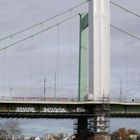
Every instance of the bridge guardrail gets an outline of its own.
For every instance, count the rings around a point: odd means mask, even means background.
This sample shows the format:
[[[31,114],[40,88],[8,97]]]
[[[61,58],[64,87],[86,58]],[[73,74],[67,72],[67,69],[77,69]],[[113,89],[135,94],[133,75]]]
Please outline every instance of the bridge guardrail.
[[[56,101],[61,102],[75,102],[79,101],[75,98],[60,98],[46,97],[47,98],[39,97],[13,97],[1,96],[0,99],[0,101],[37,101],[41,102],[39,101],[46,102],[52,102]]]
[[[82,99],[78,100],[77,98],[60,98],[46,97],[47,98],[39,97],[13,97],[1,96],[0,99],[0,101],[24,101],[22,102],[26,101],[26,102],[30,101],[41,102],[76,102],[80,101],[78,102],[83,102],[87,101],[88,103],[88,100]],[[112,98],[105,100],[109,102],[111,101],[112,102],[118,102],[129,103],[133,102],[131,103],[140,103],[140,98]],[[104,101],[103,98],[99,98],[101,99],[93,100],[94,101],[98,102],[102,102]]]

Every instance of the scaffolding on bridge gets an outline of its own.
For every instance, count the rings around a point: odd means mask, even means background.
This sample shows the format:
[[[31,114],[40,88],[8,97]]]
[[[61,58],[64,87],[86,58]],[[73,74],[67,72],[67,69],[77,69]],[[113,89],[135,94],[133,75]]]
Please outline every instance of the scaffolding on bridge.
[[[94,135],[96,132],[97,134],[100,133],[105,134],[109,133],[110,129],[110,99],[109,97],[105,97],[103,96],[102,102],[104,103],[101,105],[97,105],[94,107],[93,114],[93,131]]]

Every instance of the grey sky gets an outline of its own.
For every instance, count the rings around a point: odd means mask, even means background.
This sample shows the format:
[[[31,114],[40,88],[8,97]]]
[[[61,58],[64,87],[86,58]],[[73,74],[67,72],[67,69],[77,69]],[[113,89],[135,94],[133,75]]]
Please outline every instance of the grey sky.
[[[54,84],[56,64],[56,60],[58,56],[55,56],[59,53],[59,70],[58,83],[59,96],[62,96],[65,92],[67,97],[73,88],[73,96],[77,96],[77,84],[78,66],[77,67],[78,60],[78,47],[79,43],[78,39],[79,29],[79,21],[78,16],[59,27],[56,27],[41,35],[35,38],[26,41],[17,45],[10,49],[8,49],[6,53],[1,52],[0,57],[0,62],[2,67],[0,70],[1,79],[0,83],[1,87],[1,95],[10,95],[9,90],[12,85],[13,87],[12,96],[21,96],[25,91],[28,92],[29,96],[42,96],[39,92],[43,92],[42,91],[43,82],[42,84],[43,77],[47,77],[48,83],[48,95],[51,96],[54,91]],[[45,0],[26,0],[22,1],[16,0],[0,0],[0,18],[2,19],[0,22],[0,38],[5,36],[43,20],[53,16],[67,9],[69,9],[80,3],[85,0],[70,0],[72,1],[64,0],[55,1]],[[138,41],[115,30],[111,28],[111,84],[112,88],[111,93],[113,97],[119,97],[118,93],[121,79],[123,82],[123,86],[124,90],[128,90],[127,87],[134,86],[134,84],[138,84],[140,67],[139,66],[139,41]],[[139,36],[139,27],[140,19],[126,12],[111,4],[111,24],[112,24],[138,36]],[[87,11],[87,3],[79,8],[69,12],[63,16],[56,19],[46,24],[43,24],[43,27],[39,26],[38,27],[23,34],[7,40],[3,42],[0,42],[0,46],[2,47],[26,36],[36,32],[64,19],[77,13]],[[115,0],[113,1],[139,14],[139,1],[125,0]],[[59,51],[57,49],[58,45],[58,35],[59,37]],[[39,88],[34,90],[34,87],[38,87]],[[65,82],[65,86],[61,87]],[[4,57],[5,53],[8,56]],[[131,74],[131,77],[126,76]],[[39,49],[41,45],[43,48]],[[32,68],[30,67],[32,62]],[[30,93],[32,89],[32,95]],[[128,78],[129,80],[129,86],[128,83]],[[134,73],[132,77],[132,72]],[[134,93],[137,95],[137,92]],[[127,71],[129,68],[129,72]]]
[[[57,88],[58,96],[64,95],[67,97],[69,96],[70,92],[74,92],[72,96],[77,93],[77,86],[78,68],[77,64],[78,62],[78,58],[79,30],[79,16],[71,19],[71,21],[65,23],[61,26],[57,26],[35,38],[32,38],[17,45],[12,48],[5,51],[1,52],[1,64],[3,67],[0,74],[2,78],[1,83],[1,95],[12,96],[23,96],[23,94],[26,96],[42,96],[43,84],[43,80],[45,76],[47,79],[47,86],[48,96],[53,96],[54,92],[55,76],[55,70],[57,73]],[[39,22],[43,20],[53,16],[65,10],[73,7],[83,1],[74,1],[68,4],[63,4],[67,1],[62,0],[58,2],[48,1],[25,1],[24,3],[17,1],[12,1],[12,5],[10,1],[2,3],[2,9],[4,6],[6,10],[1,13],[0,17],[5,17],[0,24],[1,32],[1,37],[8,35],[10,33],[15,32],[19,30]],[[41,25],[36,28],[25,33],[7,40],[1,43],[1,46],[4,46],[29,35],[47,27],[55,24],[64,19],[68,17],[79,13],[79,11],[83,12],[82,8],[86,9],[84,5],[77,9],[69,12],[59,18],[57,18],[46,24]],[[10,87],[12,87],[12,93],[10,93]],[[70,25],[75,24],[75,27]],[[59,69],[58,73],[56,69]],[[25,95],[24,93],[28,93]]]
[[[43,85],[42,81],[44,76],[47,77],[48,83],[48,91],[47,95],[51,97],[54,92],[54,84],[56,64],[56,60],[57,58],[56,53],[58,45],[58,37],[57,33],[58,27],[56,27],[40,36],[36,38],[30,39],[26,41],[15,46],[6,52],[0,52],[0,78],[1,76],[0,85],[0,96],[6,95],[7,96],[23,96],[23,94],[26,96],[38,96],[40,97],[44,94],[41,94]],[[124,93],[124,97],[128,97],[132,98],[135,96],[140,97],[139,93],[140,89],[138,85],[140,81],[140,67],[139,63],[140,55],[140,42],[134,39],[111,28],[111,86],[112,88],[111,92],[111,96],[116,97],[120,97],[119,92],[120,84],[120,80],[122,80]],[[60,12],[73,7],[78,4],[85,0],[15,0],[0,0],[0,38],[5,36],[43,20],[53,16]],[[59,33],[59,46],[62,46],[59,49],[59,92],[59,96],[65,95],[67,98],[71,92],[72,93],[72,97],[76,97],[77,89],[77,72],[78,68],[77,64],[78,60],[78,47],[79,43],[78,36],[79,32],[78,17],[74,17],[76,18],[72,20],[59,27],[60,32]],[[111,6],[111,24],[121,28],[135,35],[140,36],[140,19],[112,5]],[[120,5],[133,11],[140,15],[140,0],[112,0]],[[47,24],[43,25],[43,29],[44,28],[64,18],[66,18],[79,12],[83,12],[87,11],[87,4],[82,6],[82,7],[68,13],[61,18],[53,21]],[[28,32],[27,33],[8,40],[4,42],[0,43],[0,48],[8,44],[34,32],[41,30],[41,26],[35,29]],[[15,90],[10,93],[9,87],[13,86]],[[40,58],[42,62],[40,67]],[[33,81],[32,82],[28,82],[29,79]],[[39,49],[42,44],[43,48]],[[31,76],[31,68],[33,74]],[[30,92],[32,86],[32,93]],[[12,72],[7,72],[10,70]],[[31,66],[31,62],[32,64],[32,69]],[[24,93],[28,93],[25,95]]]
[[[140,41],[139,41],[120,32],[116,30],[111,28],[111,69],[112,75],[111,73],[112,79],[111,83],[112,89],[112,96],[116,96],[116,98],[119,94],[120,81],[122,80],[122,85],[124,92],[124,97],[131,98],[140,97],[139,92],[140,88],[138,87],[139,83],[140,74],[139,76],[140,67],[139,63],[140,55],[139,57],[140,47]],[[128,13],[128,12],[121,10],[117,7],[111,4],[111,24],[116,26],[126,31],[139,37],[140,35],[140,29],[139,27],[140,23],[140,19],[137,17]],[[140,14],[139,5],[140,7],[140,2],[137,0],[133,1],[131,0],[114,0],[114,2],[138,14]],[[117,94],[118,95],[113,95],[113,94]]]

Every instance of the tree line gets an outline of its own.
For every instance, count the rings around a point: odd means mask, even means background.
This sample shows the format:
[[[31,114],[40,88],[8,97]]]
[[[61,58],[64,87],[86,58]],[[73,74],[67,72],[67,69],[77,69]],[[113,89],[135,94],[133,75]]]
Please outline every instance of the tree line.
[[[119,128],[118,130],[114,131],[111,135],[111,139],[114,140],[134,140],[132,139],[140,140],[140,132],[138,130],[134,129]]]

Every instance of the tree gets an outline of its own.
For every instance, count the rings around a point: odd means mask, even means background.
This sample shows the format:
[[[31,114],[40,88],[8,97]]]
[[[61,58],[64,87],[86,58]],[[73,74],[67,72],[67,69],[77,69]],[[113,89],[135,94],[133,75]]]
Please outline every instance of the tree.
[[[137,138],[137,140],[140,140],[140,133]]]
[[[17,121],[9,120],[11,121],[6,122],[4,128],[5,126],[5,129],[8,134],[9,138],[14,139],[14,137],[17,137],[21,135],[21,130],[19,122]]]
[[[6,140],[8,137],[8,132],[7,134],[6,130],[2,129],[0,129],[0,140]]]
[[[137,135],[138,137],[139,133],[139,131],[135,129],[130,129],[126,130],[126,128],[119,128],[119,129],[111,134],[111,139],[114,140],[119,140],[117,139],[126,140],[131,140],[133,139],[129,136],[132,135]],[[140,137],[140,136],[139,136],[139,137]]]
[[[138,136],[139,135],[139,131],[135,129],[128,129],[127,132],[127,140],[132,140],[134,138],[130,137],[133,135],[134,137],[134,135]]]
[[[8,138],[8,134],[4,127],[2,123],[0,123],[0,140],[6,140]]]
[[[117,131],[113,132],[111,135],[111,139],[114,140],[118,140],[118,138],[119,136]]]
[[[118,134],[120,139],[125,140],[127,133],[126,132],[126,128],[122,128],[118,129]]]
[[[128,129],[127,131],[127,135],[138,135],[139,133],[139,131],[135,129]]]

